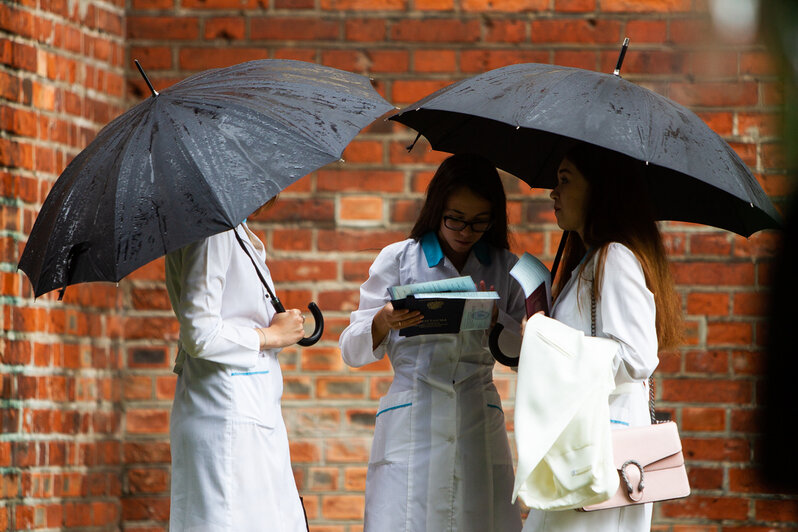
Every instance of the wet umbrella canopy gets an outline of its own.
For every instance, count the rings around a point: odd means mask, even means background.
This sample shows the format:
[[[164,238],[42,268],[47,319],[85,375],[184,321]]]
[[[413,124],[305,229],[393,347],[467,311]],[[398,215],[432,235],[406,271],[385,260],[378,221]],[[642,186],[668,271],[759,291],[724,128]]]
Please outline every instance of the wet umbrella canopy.
[[[701,223],[726,229],[745,236],[762,229],[778,227],[779,215],[754,177],[732,148],[691,111],[668,99],[619,77],[580,69],[532,63],[508,66],[466,79],[442,89],[402,110],[391,118],[416,130],[427,138],[434,149],[453,153],[472,152],[485,156],[498,167],[515,175],[534,187],[553,188],[556,183],[556,170],[564,153],[574,140],[588,142],[632,157],[646,164],[647,185],[655,204],[658,219]]]
[[[147,99],[114,120],[72,161],[56,181],[37,218],[19,265],[33,283],[35,297],[69,284],[91,281],[118,281],[133,270],[165,254],[206,237],[233,228],[264,203],[299,178],[341,157],[343,150],[359,131],[392,108],[372,87],[367,77],[300,61],[260,60],[199,73]]]

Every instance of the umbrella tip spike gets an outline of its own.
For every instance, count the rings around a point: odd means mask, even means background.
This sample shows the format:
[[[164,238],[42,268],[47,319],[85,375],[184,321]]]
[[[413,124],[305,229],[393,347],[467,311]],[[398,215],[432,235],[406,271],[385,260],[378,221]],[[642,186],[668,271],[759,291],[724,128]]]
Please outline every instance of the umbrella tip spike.
[[[614,75],[620,77],[620,72],[630,40],[630,37],[625,37],[624,41],[623,41],[620,53],[617,61],[616,66],[613,72]]]
[[[144,79],[147,85],[151,91],[153,97],[157,97],[159,93],[154,88],[148,77],[137,59],[134,59],[134,62],[141,75]]]

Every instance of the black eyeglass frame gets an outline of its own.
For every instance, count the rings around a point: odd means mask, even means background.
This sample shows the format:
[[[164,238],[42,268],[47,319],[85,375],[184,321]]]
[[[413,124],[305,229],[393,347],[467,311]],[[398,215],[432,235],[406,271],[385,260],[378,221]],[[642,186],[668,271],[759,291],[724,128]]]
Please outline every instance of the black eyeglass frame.
[[[445,215],[443,218],[443,222],[446,228],[455,231],[461,231],[468,227],[470,227],[473,232],[478,233],[485,233],[493,226],[493,220],[480,220],[468,222],[455,217]],[[476,227],[481,225],[485,225],[484,229],[479,229]],[[449,221],[455,222],[455,227],[451,226]]]

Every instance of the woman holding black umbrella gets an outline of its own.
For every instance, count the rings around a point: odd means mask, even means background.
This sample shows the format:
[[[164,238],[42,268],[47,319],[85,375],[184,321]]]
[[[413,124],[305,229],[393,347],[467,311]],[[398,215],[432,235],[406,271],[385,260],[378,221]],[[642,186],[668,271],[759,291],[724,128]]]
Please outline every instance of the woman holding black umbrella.
[[[217,234],[168,254],[166,258],[166,282],[172,306],[180,324],[180,341],[175,371],[178,376],[170,423],[172,466],[170,530],[302,532],[308,529],[292,472],[286,430],[281,414],[280,401],[283,384],[277,355],[281,348],[294,344],[304,336],[303,317],[297,308],[277,314],[256,271],[256,266],[269,284],[273,284],[265,263],[265,247],[257,237],[244,222],[232,230]]]
[[[364,531],[369,532],[518,532],[522,527],[518,505],[511,504],[513,468],[501,403],[492,378],[494,361],[488,349],[486,330],[462,331],[458,333],[402,336],[399,330],[419,324],[424,318],[418,311],[394,310],[388,290],[392,286],[470,275],[481,287],[490,286],[499,293],[498,320],[516,336],[516,351],[520,322],[525,312],[524,294],[508,272],[518,259],[508,251],[506,201],[502,183],[494,166],[481,156],[462,154],[444,160],[429,185],[426,199],[409,239],[386,246],[375,260],[361,289],[359,307],[340,339],[343,358],[349,366],[360,367],[389,355],[395,375],[388,394],[380,400],[367,476]]]
[[[579,144],[568,152],[557,170],[558,184],[551,193],[558,225],[569,233],[561,267],[562,274],[555,281],[552,317],[588,335],[611,338],[619,344],[613,363],[616,389],[609,398],[610,418],[607,422],[614,428],[644,425],[650,423],[647,382],[658,363],[657,351],[677,347],[681,338],[681,303],[674,289],[664,246],[652,214],[647,192],[637,174],[641,163],[589,144]],[[646,532],[651,526],[651,503],[592,512],[531,510],[523,530],[533,532]]]

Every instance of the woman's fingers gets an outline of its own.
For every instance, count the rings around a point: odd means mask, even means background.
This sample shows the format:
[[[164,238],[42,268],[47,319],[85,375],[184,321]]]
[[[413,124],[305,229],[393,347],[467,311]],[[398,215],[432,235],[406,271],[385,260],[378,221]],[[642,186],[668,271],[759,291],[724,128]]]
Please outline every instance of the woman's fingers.
[[[416,325],[423,320],[423,316],[418,310],[395,310],[389,318],[389,326],[393,329],[400,329]]]

